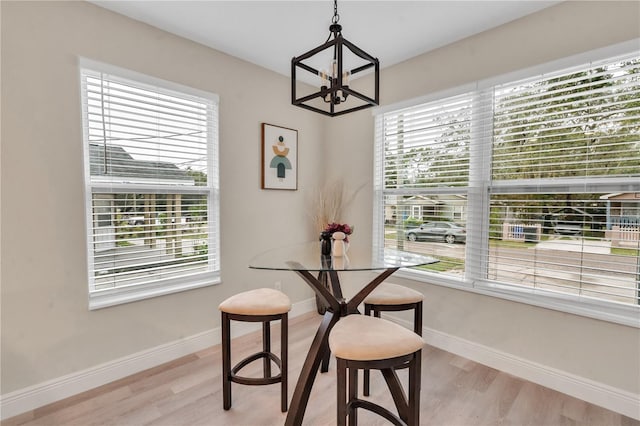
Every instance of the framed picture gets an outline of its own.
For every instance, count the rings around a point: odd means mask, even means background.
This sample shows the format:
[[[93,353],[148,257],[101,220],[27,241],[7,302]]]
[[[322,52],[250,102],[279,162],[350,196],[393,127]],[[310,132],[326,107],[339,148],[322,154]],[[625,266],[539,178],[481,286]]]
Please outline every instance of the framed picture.
[[[261,160],[262,167],[261,180],[261,185],[262,189],[274,189],[297,190],[297,177],[298,173],[297,160],[297,130],[287,128],[273,125],[266,123],[262,123]]]

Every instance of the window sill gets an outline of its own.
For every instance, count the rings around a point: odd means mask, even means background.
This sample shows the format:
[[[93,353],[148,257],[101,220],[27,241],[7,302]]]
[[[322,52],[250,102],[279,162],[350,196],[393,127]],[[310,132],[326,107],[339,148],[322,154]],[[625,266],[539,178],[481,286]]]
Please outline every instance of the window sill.
[[[201,274],[196,277],[192,277],[187,280],[183,279],[179,281],[171,282],[159,282],[142,286],[138,286],[124,287],[116,289],[102,290],[89,293],[89,310],[95,310],[113,306],[132,302],[193,289],[219,284],[221,281],[219,272],[211,272],[209,273]]]
[[[635,306],[604,302],[590,298],[558,293],[540,289],[533,289],[516,287],[483,280],[472,282],[443,277],[436,274],[406,270],[402,270],[393,275],[398,277],[426,283],[503,299],[572,314],[633,327],[640,328],[640,306]]]

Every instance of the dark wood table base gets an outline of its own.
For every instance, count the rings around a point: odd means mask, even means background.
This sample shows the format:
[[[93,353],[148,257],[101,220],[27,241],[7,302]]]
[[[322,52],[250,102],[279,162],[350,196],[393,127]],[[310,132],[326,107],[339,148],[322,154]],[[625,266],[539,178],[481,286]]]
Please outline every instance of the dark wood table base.
[[[317,278],[303,268],[298,269],[291,267],[314,291],[323,304],[328,306],[307,355],[295,388],[285,423],[289,426],[298,426],[302,424],[311,391],[318,369],[322,366],[321,372],[328,371],[330,352],[328,340],[331,329],[343,316],[360,313],[357,308],[374,289],[389,276],[397,271],[399,267],[388,268],[366,285],[349,301],[345,300],[343,296],[337,271],[321,271]],[[404,400],[404,393],[397,377],[384,375],[395,402]],[[325,287],[322,282],[327,283],[327,277],[330,284],[330,288]]]

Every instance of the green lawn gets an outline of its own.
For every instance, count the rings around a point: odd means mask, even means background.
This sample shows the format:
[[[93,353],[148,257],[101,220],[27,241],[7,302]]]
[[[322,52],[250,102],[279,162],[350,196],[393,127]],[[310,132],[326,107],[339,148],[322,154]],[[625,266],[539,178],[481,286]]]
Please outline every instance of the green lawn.
[[[464,261],[459,259],[446,257],[439,257],[435,256],[440,261],[437,263],[427,265],[423,265],[415,268],[416,269],[420,269],[432,272],[448,272],[456,270],[464,270]]]
[[[640,255],[640,250],[636,249],[624,248],[611,248],[611,254],[623,256],[627,256],[636,257]]]

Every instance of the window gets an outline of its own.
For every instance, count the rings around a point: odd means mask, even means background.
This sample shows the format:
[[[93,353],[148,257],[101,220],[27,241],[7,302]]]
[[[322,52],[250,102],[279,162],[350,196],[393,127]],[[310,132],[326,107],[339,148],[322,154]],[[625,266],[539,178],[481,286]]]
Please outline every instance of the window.
[[[442,100],[379,115],[376,121],[377,175],[375,179],[378,214],[384,224],[374,238],[384,235],[375,244],[431,255],[440,258],[439,264],[426,266],[421,269],[440,273],[458,279],[463,276],[465,268],[464,226],[444,230],[447,222],[465,223],[467,219],[463,215],[466,211],[469,175],[469,157],[473,118],[473,94],[463,94]],[[412,208],[417,205],[425,206],[426,218],[411,216]],[[444,224],[433,231],[438,221]]]
[[[219,281],[218,169],[217,96],[83,59],[81,66],[81,79],[86,197],[89,295],[89,307],[93,309],[212,284]]]
[[[453,96],[443,95],[413,106],[376,113],[375,219],[375,243],[436,256],[441,262],[411,272],[412,277],[607,319],[637,325],[640,299],[640,111],[640,57],[636,52],[524,79],[512,79],[496,84],[478,84]],[[418,238],[428,227],[406,221],[407,206],[420,202],[434,205],[429,221],[454,223],[465,230],[465,238],[455,238],[452,230],[429,232],[432,238]]]
[[[422,216],[420,209],[421,210],[419,205],[416,205],[412,206],[412,217],[420,219]]]

